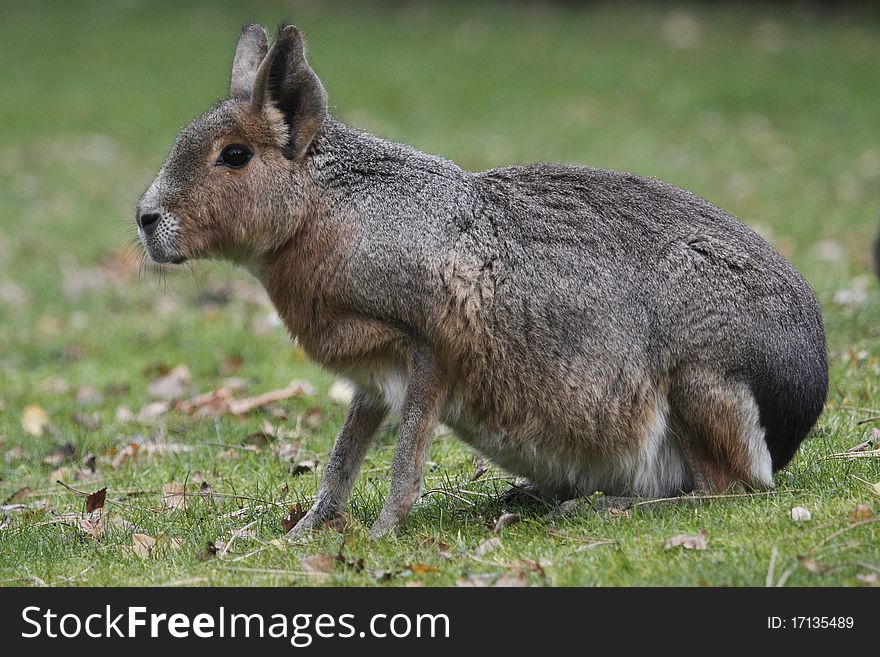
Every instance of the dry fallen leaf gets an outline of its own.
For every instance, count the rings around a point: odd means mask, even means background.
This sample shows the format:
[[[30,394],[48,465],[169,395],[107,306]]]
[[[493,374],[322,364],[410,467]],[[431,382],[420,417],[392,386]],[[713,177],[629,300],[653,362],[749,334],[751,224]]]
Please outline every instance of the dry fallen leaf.
[[[151,551],[157,540],[149,535],[136,533],[132,535],[132,549],[135,555],[143,559],[146,559],[150,557]]]
[[[126,423],[134,421],[136,419],[134,414],[128,406],[125,405],[121,405],[116,408],[115,415],[116,421],[120,423]]]
[[[489,586],[495,577],[493,574],[480,574],[469,573],[465,577],[461,578],[456,581],[456,587],[476,587],[480,588]]]
[[[157,379],[153,380],[148,387],[148,394],[154,398],[166,401],[171,401],[185,397],[187,394],[187,388],[192,376],[189,369],[186,365],[181,364],[171,370],[166,374]]]
[[[16,490],[5,499],[4,504],[10,504],[15,502],[19,502],[28,498],[31,492],[31,488],[26,486]]]
[[[685,549],[704,550],[708,549],[708,539],[705,531],[701,531],[698,535],[688,535],[684,534],[673,536],[663,543],[663,549],[670,549],[676,547],[681,547]]]
[[[324,417],[322,411],[319,407],[316,406],[309,408],[303,416],[303,423],[310,428],[315,428],[320,424]]]
[[[199,417],[211,417],[230,413],[234,415],[242,415],[275,402],[305,395],[314,395],[314,388],[306,381],[294,381],[286,388],[269,392],[243,399],[234,399],[231,389],[224,387],[177,403],[176,408],[182,412]]]
[[[501,547],[502,543],[499,537],[493,537],[481,543],[475,550],[475,556],[483,556]]]
[[[163,504],[167,509],[174,510],[185,510],[186,506],[186,496],[184,487],[175,482],[162,485]]]
[[[854,522],[865,520],[872,517],[874,515],[873,510],[868,504],[858,504],[850,514],[850,520]]]
[[[418,575],[430,573],[436,573],[442,571],[438,568],[428,564],[418,563],[408,565],[405,569],[410,571],[414,574]]]
[[[97,412],[82,412],[78,411],[71,414],[71,420],[80,427],[88,431],[93,431],[99,429],[102,424],[101,414]]]
[[[142,407],[137,416],[137,421],[142,424],[151,424],[157,420],[170,409],[170,404],[166,401],[156,401],[147,404]]]
[[[72,460],[76,455],[76,446],[72,443],[68,442],[61,445],[56,446],[55,450],[43,458],[43,463],[52,467],[57,467],[63,463]]]
[[[829,570],[829,566],[814,561],[803,555],[798,555],[797,559],[800,565],[805,568],[809,572],[814,574],[823,573]]]
[[[160,558],[169,552],[179,549],[183,544],[183,540],[178,538],[170,538],[164,534],[160,535],[157,539],[148,535],[135,532],[132,536],[132,552],[137,556],[143,559],[154,558]]]
[[[345,533],[347,529],[356,523],[355,519],[349,513],[338,513],[333,517],[323,522],[322,526],[341,534]]]
[[[320,553],[315,555],[304,557],[300,560],[301,567],[306,573],[316,575],[326,575],[333,572],[336,566],[336,560],[330,554]]]
[[[229,405],[229,412],[235,415],[240,415],[245,414],[253,410],[275,402],[305,395],[309,396],[314,395],[314,389],[308,382],[302,381],[293,381],[288,387],[280,390],[272,391],[251,397],[239,400],[232,400]]]
[[[240,369],[244,362],[244,360],[242,356],[238,354],[232,354],[224,359],[219,366],[219,375],[226,377],[233,375]]]
[[[275,440],[275,436],[264,431],[251,432],[246,436],[243,441],[245,444],[249,444],[259,448],[266,446]]]
[[[288,513],[282,518],[281,523],[285,534],[287,533],[305,516],[306,512],[300,503],[297,503],[289,507]]]
[[[526,587],[529,585],[527,576],[525,572],[521,570],[515,571],[502,574],[493,584],[494,587]]]
[[[442,551],[448,550],[451,546],[447,543],[441,540],[431,536],[428,536],[419,543],[418,548],[419,550],[423,550],[432,548],[436,548]]]
[[[790,516],[792,520],[800,522],[807,521],[811,520],[811,512],[807,509],[801,506],[797,506],[792,508],[790,512]]]
[[[77,390],[75,398],[76,403],[80,406],[86,407],[91,406],[97,406],[103,403],[104,399],[100,392],[92,386],[85,386]]]
[[[24,407],[21,417],[21,425],[26,434],[37,437],[41,436],[45,430],[49,425],[49,419],[43,408],[36,404],[29,404]]]
[[[878,578],[878,574],[874,572],[870,572],[872,573],[860,574],[855,577],[858,581],[867,586],[874,587],[878,586],[880,583],[880,578]]]
[[[96,541],[100,541],[104,533],[105,528],[105,524],[103,520],[99,515],[95,517],[83,517],[78,519],[77,526],[90,538]]]
[[[504,513],[494,523],[492,530],[494,533],[498,533],[504,528],[519,521],[519,516],[512,513]]]
[[[103,508],[105,503],[107,488],[105,487],[97,491],[88,495],[86,499],[86,512],[89,513]]]
[[[131,443],[115,454],[111,462],[111,467],[115,469],[119,468],[123,464],[134,460],[139,451],[139,444],[135,443]]]

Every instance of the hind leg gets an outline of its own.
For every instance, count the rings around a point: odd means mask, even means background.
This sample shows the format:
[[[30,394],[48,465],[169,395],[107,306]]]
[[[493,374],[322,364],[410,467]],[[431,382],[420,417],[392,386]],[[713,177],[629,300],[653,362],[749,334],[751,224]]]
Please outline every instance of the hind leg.
[[[669,399],[671,411],[670,428],[678,439],[692,476],[696,493],[719,493],[743,486],[760,488],[772,485],[772,467],[770,454],[764,439],[764,428],[760,425],[758,408],[751,392],[745,384],[730,380],[723,380],[719,375],[703,370],[691,370],[680,373],[670,390]]]

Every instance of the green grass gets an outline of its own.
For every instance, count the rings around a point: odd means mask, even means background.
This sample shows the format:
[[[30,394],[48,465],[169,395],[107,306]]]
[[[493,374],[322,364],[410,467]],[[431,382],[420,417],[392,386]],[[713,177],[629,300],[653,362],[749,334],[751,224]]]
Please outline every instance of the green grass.
[[[4,3],[0,25],[0,323],[0,503],[25,486],[23,503],[42,508],[0,512],[0,579],[3,583],[64,585],[265,584],[449,585],[475,574],[521,573],[527,583],[553,585],[764,585],[769,567],[789,585],[858,585],[880,566],[880,523],[853,524],[856,504],[880,512],[871,484],[880,481],[880,458],[840,461],[826,458],[865,440],[876,423],[857,424],[880,409],[880,290],[870,271],[869,246],[880,215],[880,117],[876,103],[880,26],[876,9],[824,16],[799,6],[696,3],[675,8],[625,3],[571,5],[413,3],[395,10],[390,3],[251,3],[248,12],[232,3],[56,2]],[[327,529],[302,544],[278,547],[286,507],[314,496],[318,474],[295,475],[270,445],[255,452],[237,449],[268,420],[294,431],[298,417],[317,406],[323,415],[315,426],[301,422],[296,460],[325,460],[345,410],[326,395],[333,378],[309,363],[287,340],[247,274],[210,262],[179,270],[113,273],[97,264],[116,257],[130,238],[135,200],[157,170],[178,128],[224,94],[238,26],[253,19],[272,25],[286,18],[296,21],[310,38],[312,60],[330,94],[333,111],[349,123],[448,157],[471,169],[528,161],[563,161],[639,172],[691,189],[759,228],[807,277],[823,305],[828,332],[832,380],[827,408],[815,431],[770,494],[637,509],[628,515],[593,512],[586,504],[563,516],[540,504],[504,508],[498,497],[511,479],[494,468],[472,483],[475,455],[451,436],[436,439],[430,453],[425,496],[398,538],[370,544],[364,528],[377,516],[387,484],[395,433],[389,426],[370,455],[352,498],[343,554],[347,562],[322,579],[306,574],[300,559],[320,553],[338,554],[344,536]],[[239,418],[197,419],[172,411],[151,426],[116,418],[120,405],[136,412],[150,400],[146,387],[160,369],[186,363],[199,393],[220,387],[228,358],[240,358],[248,395],[278,388],[297,378],[311,381],[317,396],[277,403],[274,410]],[[107,486],[106,531],[98,541],[56,518],[83,510],[84,498],[55,483],[56,478],[85,493]],[[204,480],[223,498],[191,499],[184,511],[164,509],[160,488],[175,481],[194,492]],[[130,550],[134,532],[180,540],[179,548],[143,561]],[[114,469],[113,456],[132,442],[184,446],[190,451],[138,457]],[[475,548],[494,535],[486,526],[506,510],[522,519],[499,532],[502,547],[478,557]],[[37,438],[22,431],[21,415],[31,403],[44,409],[53,425]],[[669,537],[704,530],[709,539],[706,551],[662,548]],[[249,525],[221,558],[205,549]],[[44,462],[66,442],[77,449],[66,462]],[[88,453],[97,456],[94,478],[76,478]],[[93,387],[102,398],[83,408],[75,394]],[[795,523],[789,513],[795,505],[809,508],[813,520]],[[73,414],[95,413],[100,426],[85,429]],[[864,291],[845,305],[840,290]]]

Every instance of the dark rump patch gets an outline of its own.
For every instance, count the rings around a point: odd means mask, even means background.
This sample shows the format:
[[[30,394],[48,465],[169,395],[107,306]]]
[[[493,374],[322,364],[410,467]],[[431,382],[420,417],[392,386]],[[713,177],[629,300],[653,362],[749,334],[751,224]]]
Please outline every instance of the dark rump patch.
[[[746,379],[759,408],[760,422],[765,430],[765,441],[771,454],[773,471],[777,471],[788,464],[822,412],[827,393],[828,373],[824,351],[810,360],[806,355],[769,367],[765,364],[754,368],[747,374]]]

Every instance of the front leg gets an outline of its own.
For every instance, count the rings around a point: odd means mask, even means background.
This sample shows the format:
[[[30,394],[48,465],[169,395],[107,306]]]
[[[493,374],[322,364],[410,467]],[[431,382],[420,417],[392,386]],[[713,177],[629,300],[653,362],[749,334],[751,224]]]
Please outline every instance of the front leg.
[[[363,461],[378,428],[386,416],[388,411],[386,406],[365,393],[359,391],[355,394],[348,411],[346,419],[332,450],[328,463],[320,484],[316,501],[309,511],[288,534],[288,538],[298,538],[323,522],[331,519],[341,512],[346,504]]]
[[[379,517],[370,530],[371,538],[378,539],[394,531],[407,516],[420,493],[423,469],[444,386],[443,372],[436,358],[428,347],[416,347],[410,358],[410,377],[403,406],[397,446],[393,462],[390,490]]]

